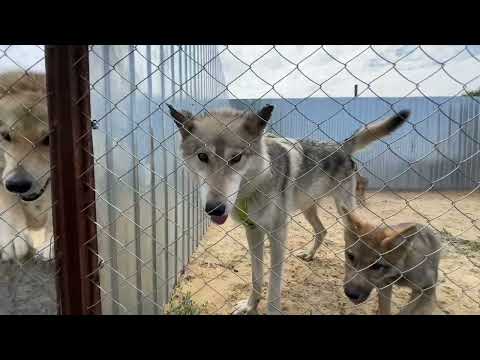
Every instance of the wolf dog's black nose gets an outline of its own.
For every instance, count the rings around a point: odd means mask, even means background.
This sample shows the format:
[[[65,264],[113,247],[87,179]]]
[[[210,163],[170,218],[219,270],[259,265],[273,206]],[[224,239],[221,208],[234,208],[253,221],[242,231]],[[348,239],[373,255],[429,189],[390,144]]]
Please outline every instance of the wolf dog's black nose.
[[[205,207],[205,211],[206,211],[208,215],[215,216],[220,216],[224,215],[225,211],[226,208],[224,204],[217,202],[207,202]]]

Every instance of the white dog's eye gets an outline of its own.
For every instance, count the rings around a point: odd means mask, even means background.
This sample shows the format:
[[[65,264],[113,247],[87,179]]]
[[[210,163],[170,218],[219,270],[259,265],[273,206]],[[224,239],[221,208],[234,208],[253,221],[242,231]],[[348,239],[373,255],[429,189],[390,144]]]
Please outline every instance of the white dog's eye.
[[[208,163],[208,155],[204,153],[199,153],[198,156],[199,160],[205,163]]]
[[[11,141],[11,138],[9,133],[7,132],[1,132],[1,137],[2,135],[3,139],[9,142]]]

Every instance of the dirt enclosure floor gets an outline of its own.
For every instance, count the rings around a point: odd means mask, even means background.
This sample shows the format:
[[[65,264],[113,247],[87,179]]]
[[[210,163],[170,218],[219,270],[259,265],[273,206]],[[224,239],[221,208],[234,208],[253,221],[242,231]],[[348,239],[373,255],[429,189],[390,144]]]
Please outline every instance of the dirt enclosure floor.
[[[40,261],[29,261],[21,266],[13,263],[4,263],[0,264],[0,315],[53,315],[57,314],[54,264]]]
[[[437,193],[368,193],[366,206],[375,213],[387,219],[386,223],[412,222],[427,223],[427,219],[431,220],[431,225],[440,231],[444,244],[440,266],[440,276],[438,288],[438,305],[434,314],[480,314],[480,193],[442,192],[443,196]],[[373,291],[367,302],[356,306],[349,302],[343,292],[344,261],[343,248],[343,228],[331,214],[337,215],[332,199],[325,199],[317,211],[328,233],[324,242],[311,262],[305,262],[294,255],[295,251],[312,245],[313,231],[301,214],[294,216],[289,226],[288,245],[289,252],[284,269],[282,300],[282,311],[287,314],[375,314],[377,306],[377,297]],[[222,226],[211,225],[204,239],[193,256],[192,261],[180,280],[173,299],[188,295],[194,303],[203,306],[203,314],[230,314],[236,302],[248,298],[250,287],[250,260],[243,228],[230,220]],[[392,308],[393,314],[407,301],[409,293],[406,289],[395,288]],[[363,208],[360,213],[374,223],[381,223],[380,219]],[[269,246],[267,240],[265,256],[265,285],[268,280]],[[266,288],[264,288],[264,300],[260,303],[259,311],[262,315],[266,310],[265,302]]]

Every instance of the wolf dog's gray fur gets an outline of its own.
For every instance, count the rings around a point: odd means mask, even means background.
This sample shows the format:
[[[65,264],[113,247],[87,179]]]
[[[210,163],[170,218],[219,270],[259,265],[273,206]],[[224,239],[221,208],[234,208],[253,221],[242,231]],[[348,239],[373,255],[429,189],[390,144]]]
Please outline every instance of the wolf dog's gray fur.
[[[300,256],[310,261],[327,233],[316,213],[316,201],[327,195],[333,196],[338,210],[341,204],[350,210],[355,207],[356,176],[351,155],[376,140],[388,135],[403,124],[409,116],[409,111],[402,111],[387,120],[361,130],[341,144],[316,142],[305,140],[299,141],[264,135],[264,130],[274,108],[269,104],[257,112],[220,109],[197,117],[186,111],[179,111],[169,105],[170,113],[180,130],[182,137],[181,147],[186,165],[196,177],[200,187],[206,211],[216,223],[223,224],[229,215],[244,223],[251,257],[253,286],[250,297],[236,306],[235,314],[255,314],[261,297],[261,289],[263,282],[263,264],[264,236],[268,236],[271,246],[270,278],[268,296],[268,314],[282,314],[280,305],[283,262],[287,236],[287,224],[295,210],[301,210],[315,231],[315,241],[312,248]],[[248,209],[248,222],[241,216],[246,202]]]

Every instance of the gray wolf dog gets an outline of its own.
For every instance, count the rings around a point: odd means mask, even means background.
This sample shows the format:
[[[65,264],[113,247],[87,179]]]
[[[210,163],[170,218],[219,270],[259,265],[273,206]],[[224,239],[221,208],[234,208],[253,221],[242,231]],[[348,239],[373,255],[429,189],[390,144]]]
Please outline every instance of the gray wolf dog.
[[[316,142],[305,140],[299,141],[264,135],[264,131],[274,108],[268,104],[258,112],[223,109],[211,111],[204,115],[194,116],[189,111],[179,111],[168,104],[172,116],[180,131],[182,138],[181,147],[186,167],[196,176],[205,206],[205,210],[215,224],[223,224],[230,215],[245,226],[252,266],[252,289],[250,297],[237,305],[234,314],[255,314],[260,300],[263,281],[263,255],[265,234],[269,238],[271,246],[270,278],[268,296],[268,314],[280,314],[282,271],[287,235],[287,225],[292,213],[300,209],[316,233],[313,248],[300,256],[307,260],[311,260],[325,236],[326,232],[317,214],[316,201],[328,194],[333,197],[339,211],[342,204],[349,210],[356,206],[355,194],[356,184],[355,167],[351,155],[374,141],[390,134],[407,120],[409,112],[403,111],[384,121],[359,131],[341,144]]]
[[[2,173],[2,184],[0,188],[0,252],[1,260],[21,259],[28,255],[32,250],[42,258],[48,260],[53,257],[52,239],[53,231],[51,210],[50,175],[50,162],[45,75],[37,73],[7,72],[0,75],[0,149]]]
[[[347,228],[345,232],[345,273],[344,292],[351,301],[356,304],[364,302],[369,296],[374,287],[378,288],[379,314],[388,316],[391,312],[391,304],[392,288],[394,284],[411,289],[411,295],[408,305],[401,309],[400,314],[410,315],[417,314],[427,315],[432,313],[434,304],[436,300],[436,288],[440,258],[441,242],[431,229],[415,223],[408,223],[400,224],[389,227],[385,225],[375,226],[363,220],[352,212],[347,213],[347,209],[343,209],[346,218]]]

